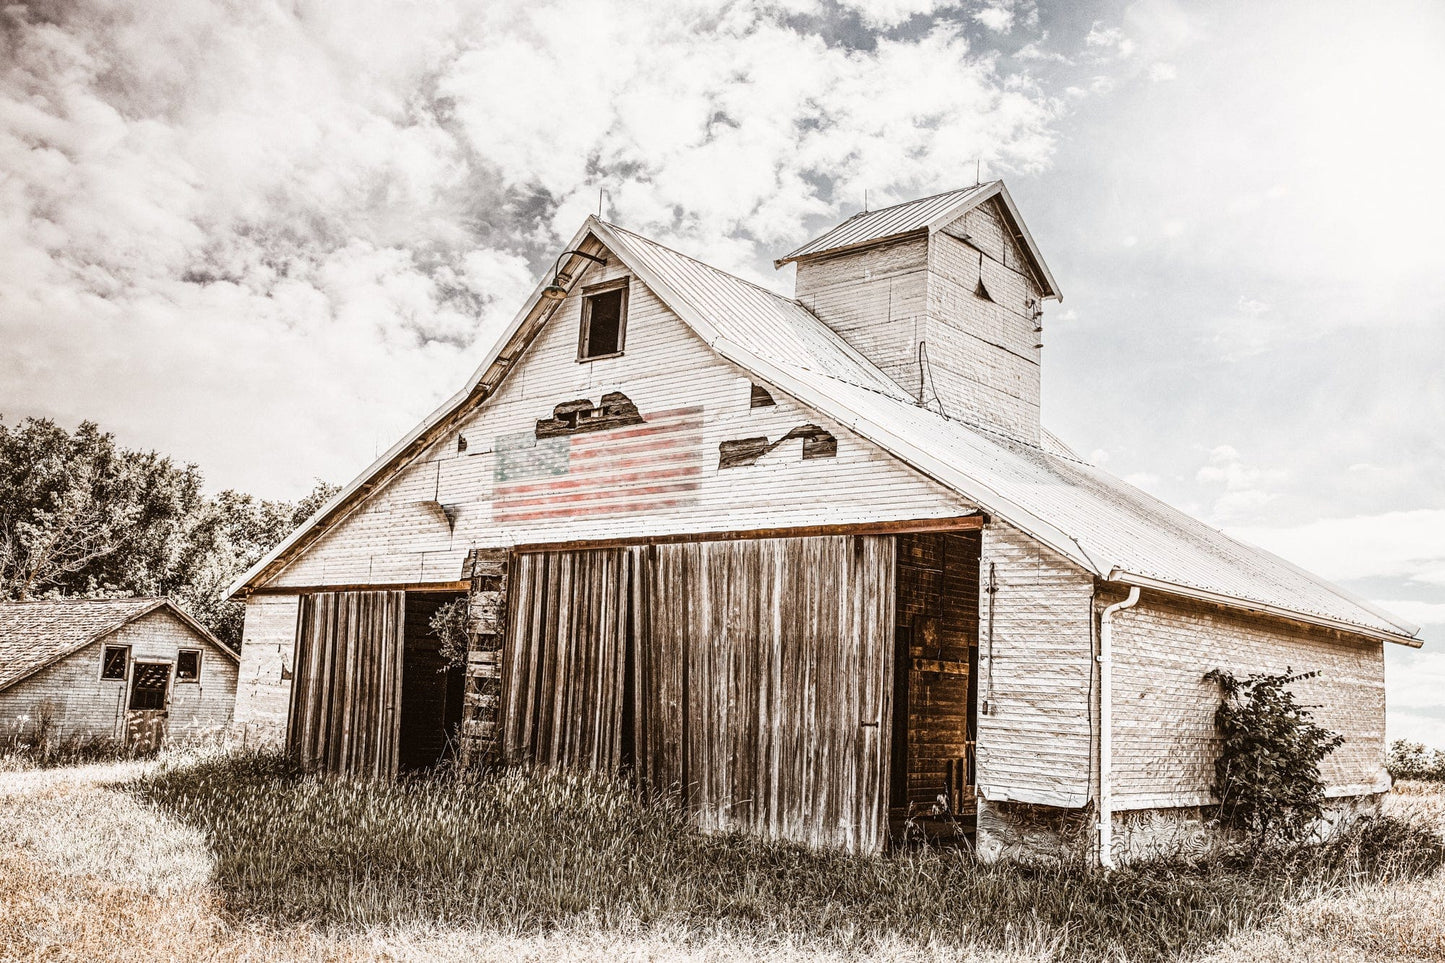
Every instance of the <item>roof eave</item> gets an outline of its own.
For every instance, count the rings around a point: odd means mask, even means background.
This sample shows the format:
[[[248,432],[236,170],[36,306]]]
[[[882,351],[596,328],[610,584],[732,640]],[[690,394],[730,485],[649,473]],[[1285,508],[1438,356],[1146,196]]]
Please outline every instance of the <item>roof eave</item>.
[[[799,255],[791,254],[773,261],[775,269],[779,269],[789,263],[799,263],[856,252],[890,244],[917,237],[925,237],[931,235],[931,229],[925,226],[881,237],[825,249],[817,252]]]
[[[1419,648],[1423,645],[1423,641],[1412,634],[1397,633],[1329,617],[1199,588],[1127,571],[1116,567],[1107,576],[1106,581],[1136,587],[1150,589],[1173,595],[1310,624],[1383,641]]]
[[[232,600],[280,573],[271,569],[289,564],[291,554],[349,516],[351,508],[370,492],[370,482],[381,472],[399,460],[419,442],[471,403],[483,400],[491,394],[475,397],[514,340],[541,305],[543,289],[553,282],[551,276],[544,276],[504,331],[495,341],[482,362],[471,375],[465,387],[439,406],[411,431],[369,465],[339,492],[228,587],[226,597]],[[572,250],[582,245],[601,223],[595,216],[590,216],[563,250]],[[542,311],[538,326],[546,323],[548,310],[555,310],[555,306]],[[502,371],[498,380],[506,374]]]

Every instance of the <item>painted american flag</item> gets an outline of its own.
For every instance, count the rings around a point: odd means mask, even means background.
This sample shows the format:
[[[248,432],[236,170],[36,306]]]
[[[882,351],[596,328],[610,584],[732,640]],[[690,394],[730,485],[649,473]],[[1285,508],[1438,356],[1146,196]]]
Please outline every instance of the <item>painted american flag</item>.
[[[703,410],[700,406],[673,409],[644,415],[643,424],[540,439],[531,431],[496,438],[492,512],[496,524],[515,524],[564,520],[571,518],[641,513],[695,504],[706,460],[702,444]]]

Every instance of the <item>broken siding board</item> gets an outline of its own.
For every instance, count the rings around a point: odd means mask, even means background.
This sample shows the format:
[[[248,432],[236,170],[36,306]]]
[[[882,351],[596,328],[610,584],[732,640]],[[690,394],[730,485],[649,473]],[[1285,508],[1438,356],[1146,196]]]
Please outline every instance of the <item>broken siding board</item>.
[[[235,708],[235,721],[247,745],[278,745],[284,740],[293,674],[299,603],[299,595],[258,595],[247,599],[241,651],[241,661]]]
[[[1090,797],[1093,753],[1091,686],[1093,579],[1076,566],[1009,526],[997,523],[984,528],[980,569],[980,665],[977,763],[979,793],[992,800],[1006,799],[1060,806],[1083,806]],[[990,564],[997,591],[989,595]]]
[[[1220,748],[1213,718],[1221,697],[1217,685],[1202,678],[1211,669],[1223,668],[1240,677],[1256,672],[1320,672],[1319,676],[1291,686],[1302,704],[1311,706],[1317,723],[1343,735],[1347,741],[1320,764],[1327,793],[1356,786],[1369,793],[1389,788],[1383,768],[1385,752],[1383,643],[1278,619],[1235,612],[1211,605],[1167,598],[1146,591],[1137,605],[1118,614],[1114,626],[1114,781],[1117,809],[1200,805],[1212,803],[1213,763]],[[1099,600],[1100,606],[1124,597],[1113,593]]]
[[[453,579],[471,547],[649,536],[684,532],[774,528],[916,518],[953,517],[973,511],[971,505],[845,429],[775,391],[773,406],[752,410],[747,373],[717,356],[638,281],[632,285],[627,350],[618,358],[576,363],[577,298],[565,301],[514,371],[487,404],[431,446],[421,460],[368,499],[360,511],[334,526],[281,572],[270,585],[383,584]],[[585,398],[595,403],[614,390],[626,394],[645,419],[661,412],[701,408],[700,425],[679,427],[669,441],[682,465],[696,464],[696,488],[659,494],[644,476],[614,481],[605,489],[580,489],[593,504],[585,514],[562,510],[579,488],[546,488],[528,497],[561,499],[537,504],[541,517],[510,521],[497,491],[508,453],[496,451],[496,440],[520,437],[532,446],[569,440],[535,438],[536,423],[562,402]],[[835,457],[802,459],[802,441],[790,441],[750,466],[717,471],[717,454],[722,441],[749,436],[779,437],[802,424],[816,424],[838,440]],[[417,503],[434,500],[455,512],[454,529]],[[622,276],[615,264],[588,270],[584,284]],[[605,444],[613,431],[588,432],[589,445]],[[467,451],[458,452],[457,434],[468,437]]]

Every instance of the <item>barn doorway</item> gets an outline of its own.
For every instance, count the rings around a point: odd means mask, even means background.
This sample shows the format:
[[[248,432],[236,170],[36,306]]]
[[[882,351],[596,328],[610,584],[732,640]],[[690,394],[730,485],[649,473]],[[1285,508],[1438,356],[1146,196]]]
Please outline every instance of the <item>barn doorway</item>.
[[[449,666],[439,651],[440,640],[431,627],[431,621],[443,606],[467,598],[464,594],[452,592],[408,592],[405,597],[402,684],[397,763],[401,772],[414,772],[434,768],[455,759],[463,713],[465,666]]]
[[[910,840],[953,841],[973,831],[975,816],[975,764],[978,646],[980,532],[902,534],[897,539],[894,669],[889,801],[891,835],[896,843]]]

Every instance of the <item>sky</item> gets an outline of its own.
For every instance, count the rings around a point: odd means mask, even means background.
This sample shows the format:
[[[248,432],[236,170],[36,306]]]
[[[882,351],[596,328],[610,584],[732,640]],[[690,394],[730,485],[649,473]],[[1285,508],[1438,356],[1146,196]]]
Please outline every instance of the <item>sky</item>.
[[[1388,646],[1389,734],[1445,747],[1445,186],[1436,169],[1445,148],[1445,6],[1436,2],[1035,2],[1031,0],[739,0],[731,3],[497,0],[320,3],[71,0],[0,8],[0,416],[98,421],[128,446],[154,448],[202,468],[211,486],[295,498],[319,479],[346,482],[457,388],[600,197],[606,218],[790,295],[793,278],[770,261],[871,201],[871,207],[1003,176],[1065,295],[1045,312],[1044,423],[1093,461],[1228,532],[1266,546],[1423,626],[1424,650]]]

